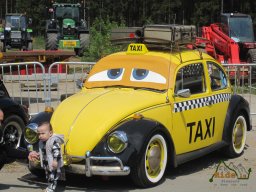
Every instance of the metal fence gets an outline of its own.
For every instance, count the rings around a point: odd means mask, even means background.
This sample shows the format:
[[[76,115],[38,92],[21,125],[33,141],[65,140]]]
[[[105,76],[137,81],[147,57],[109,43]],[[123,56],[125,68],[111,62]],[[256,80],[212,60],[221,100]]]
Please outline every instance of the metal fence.
[[[32,115],[44,110],[45,106],[51,106],[55,108],[60,103],[61,99],[67,96],[75,93],[79,90],[76,86],[77,79],[84,79],[91,69],[95,62],[57,62],[50,65],[44,65],[38,62],[24,62],[20,63],[10,63],[0,64],[1,74],[1,78],[11,97],[20,104],[29,106],[29,113]]]
[[[1,73],[3,81],[11,97],[18,102],[24,105],[29,105],[29,113],[32,115],[44,110],[45,106],[57,107],[61,100],[62,99],[79,91],[76,85],[77,79],[85,79],[87,75],[95,63],[96,62],[56,62],[49,65],[44,65],[38,62],[24,62],[22,63],[10,63],[0,64]],[[255,116],[256,102],[256,91],[254,75],[253,73],[256,68],[256,64],[224,64],[225,67],[232,82],[234,92],[242,95],[249,101],[251,109],[251,114]]]
[[[256,110],[255,112],[256,106],[256,66],[255,62],[250,64],[246,63],[247,64],[223,64],[226,70],[232,85],[234,93],[242,95],[250,103],[251,115],[256,115]]]

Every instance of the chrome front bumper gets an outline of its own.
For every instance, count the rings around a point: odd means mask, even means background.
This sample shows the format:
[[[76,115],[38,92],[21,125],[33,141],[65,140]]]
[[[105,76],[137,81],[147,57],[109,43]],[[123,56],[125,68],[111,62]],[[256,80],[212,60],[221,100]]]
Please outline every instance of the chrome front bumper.
[[[129,175],[130,171],[130,167],[126,166],[124,166],[122,162],[119,158],[115,157],[105,157],[91,156],[90,152],[89,151],[84,155],[86,156],[71,156],[71,158],[82,159],[86,160],[85,161],[85,165],[79,164],[72,164],[64,166],[66,172],[78,174],[86,174],[87,177],[90,177],[94,175],[114,176],[124,176]],[[100,161],[104,162],[110,161],[115,162],[118,164],[115,166],[103,166],[93,165],[93,161]],[[30,164],[30,166],[40,168],[40,164],[34,165]]]
[[[81,174],[83,174],[85,173],[87,177],[91,177],[92,175],[96,175],[115,176],[124,176],[129,175],[130,171],[130,169],[128,166],[124,166],[122,162],[119,158],[115,157],[105,157],[91,156],[90,152],[88,151],[85,156],[86,157],[76,156],[70,156],[74,158],[85,159],[85,165],[72,164],[66,167],[66,171],[69,172]],[[103,166],[93,165],[93,161],[113,161],[117,163],[119,165],[115,166]]]
[[[111,176],[118,175],[123,175],[121,176],[128,175],[130,172],[130,168],[127,166],[123,166],[123,164],[121,160],[119,158],[115,157],[101,157],[91,156],[89,151],[88,151],[85,156],[85,172],[87,177],[89,177],[93,175],[107,175]],[[96,166],[91,163],[95,160],[106,161],[115,161],[120,165],[118,166]]]

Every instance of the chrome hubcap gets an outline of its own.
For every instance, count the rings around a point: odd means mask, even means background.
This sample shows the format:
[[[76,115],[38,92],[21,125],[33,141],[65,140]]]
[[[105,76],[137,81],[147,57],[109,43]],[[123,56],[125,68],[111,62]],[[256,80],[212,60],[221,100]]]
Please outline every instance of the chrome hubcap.
[[[4,133],[4,138],[6,143],[10,146],[15,148],[18,145],[19,141],[19,135],[20,135],[16,127],[12,126],[9,126],[5,128]]]
[[[148,156],[148,163],[151,170],[156,171],[158,168],[159,170],[161,158],[161,150],[159,146],[153,146],[150,150]]]

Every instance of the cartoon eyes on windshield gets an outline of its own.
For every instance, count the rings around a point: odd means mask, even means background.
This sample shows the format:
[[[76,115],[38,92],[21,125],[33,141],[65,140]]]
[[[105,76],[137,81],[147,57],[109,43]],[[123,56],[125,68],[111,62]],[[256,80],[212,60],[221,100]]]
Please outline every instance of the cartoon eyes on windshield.
[[[91,76],[88,80],[88,82],[97,81],[119,81],[121,80],[125,70],[121,68],[117,68],[115,69],[111,69],[99,72]]]
[[[107,71],[107,76],[111,79],[118,79],[122,74],[123,69],[119,69],[121,68],[117,69],[111,69]]]
[[[130,77],[131,82],[132,81],[143,82],[148,82],[164,84],[166,83],[166,78],[160,74],[146,69],[140,69],[134,68],[133,70],[132,68],[132,73]]]
[[[133,78],[137,80],[141,80],[146,78],[149,72],[148,70],[144,69],[133,69],[132,76]]]

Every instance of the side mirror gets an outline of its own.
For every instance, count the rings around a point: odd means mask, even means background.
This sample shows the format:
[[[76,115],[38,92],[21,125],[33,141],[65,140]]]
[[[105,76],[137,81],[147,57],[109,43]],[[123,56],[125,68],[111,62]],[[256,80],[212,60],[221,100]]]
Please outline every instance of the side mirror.
[[[76,82],[76,84],[77,88],[82,89],[83,85],[83,81],[80,79],[79,78]]]
[[[178,90],[176,94],[174,95],[176,96],[185,98],[189,98],[191,95],[190,89],[181,89],[183,90]]]

